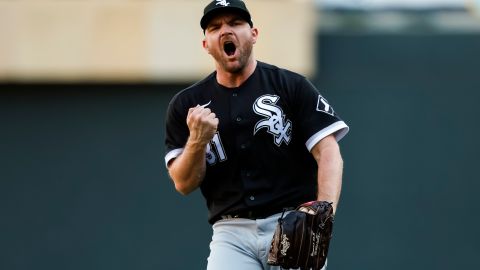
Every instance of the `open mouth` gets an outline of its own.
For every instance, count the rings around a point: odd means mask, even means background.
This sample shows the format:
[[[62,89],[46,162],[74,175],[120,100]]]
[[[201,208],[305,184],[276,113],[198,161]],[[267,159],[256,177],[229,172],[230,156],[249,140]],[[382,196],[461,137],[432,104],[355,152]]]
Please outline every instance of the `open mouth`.
[[[230,41],[226,41],[224,44],[224,50],[227,55],[230,56],[234,55],[236,50],[236,47],[234,43]]]

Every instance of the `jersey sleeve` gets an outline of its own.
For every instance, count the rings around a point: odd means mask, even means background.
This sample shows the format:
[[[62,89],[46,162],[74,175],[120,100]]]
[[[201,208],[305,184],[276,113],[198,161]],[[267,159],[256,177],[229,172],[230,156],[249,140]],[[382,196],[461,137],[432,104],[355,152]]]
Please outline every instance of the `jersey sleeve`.
[[[174,98],[170,103],[167,110],[166,117],[165,142],[165,165],[167,166],[168,162],[173,159],[177,157],[182,153],[187,140],[189,135],[188,127],[186,123],[186,119],[188,110],[184,108],[178,98]]]
[[[322,139],[333,133],[337,141],[339,141],[348,133],[349,128],[345,122],[341,119],[332,106],[325,97],[323,97],[313,84],[304,77],[300,82],[296,96],[297,120],[297,126],[299,126],[304,137],[306,146],[309,151]]]

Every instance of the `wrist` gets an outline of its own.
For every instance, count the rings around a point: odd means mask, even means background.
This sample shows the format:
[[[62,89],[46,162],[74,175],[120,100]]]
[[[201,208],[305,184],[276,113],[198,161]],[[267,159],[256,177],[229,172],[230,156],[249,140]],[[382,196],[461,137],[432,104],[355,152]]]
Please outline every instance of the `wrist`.
[[[201,140],[191,138],[190,136],[186,143],[185,148],[191,151],[198,152],[204,152],[206,151],[206,147],[208,142],[205,142]]]

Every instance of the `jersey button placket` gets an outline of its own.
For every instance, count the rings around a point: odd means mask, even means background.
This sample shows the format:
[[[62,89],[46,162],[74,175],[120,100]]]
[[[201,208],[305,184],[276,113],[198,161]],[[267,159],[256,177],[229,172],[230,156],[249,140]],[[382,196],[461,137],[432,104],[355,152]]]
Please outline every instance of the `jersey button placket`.
[[[242,121],[242,117],[241,116],[237,116],[235,119],[236,122],[238,123]]]

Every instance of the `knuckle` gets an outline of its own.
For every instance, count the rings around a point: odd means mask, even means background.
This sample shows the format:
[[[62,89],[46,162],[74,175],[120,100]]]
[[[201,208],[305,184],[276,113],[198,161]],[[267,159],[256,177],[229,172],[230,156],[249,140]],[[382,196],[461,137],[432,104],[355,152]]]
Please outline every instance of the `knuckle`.
[[[192,121],[197,122],[199,122],[201,118],[201,116],[197,114],[195,114],[191,116]]]

